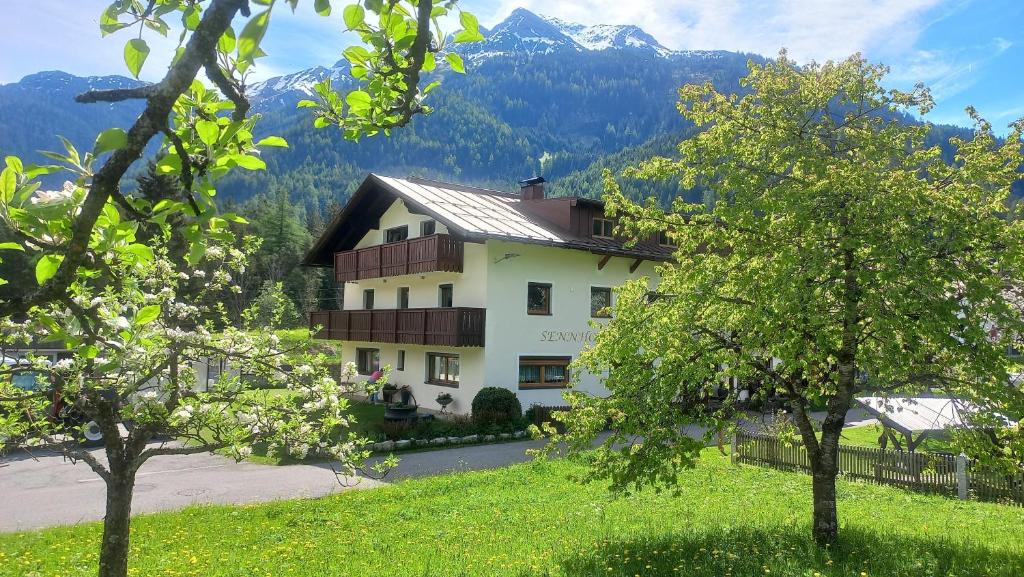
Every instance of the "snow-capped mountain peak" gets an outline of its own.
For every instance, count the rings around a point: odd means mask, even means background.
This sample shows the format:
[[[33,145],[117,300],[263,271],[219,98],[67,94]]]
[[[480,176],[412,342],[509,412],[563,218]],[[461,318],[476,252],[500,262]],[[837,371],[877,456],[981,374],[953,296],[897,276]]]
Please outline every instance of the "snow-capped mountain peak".
[[[538,15],[522,8],[516,8],[507,18],[485,33],[485,41],[460,48],[475,63],[497,56],[520,55],[530,56],[565,51],[640,50],[648,51],[658,56],[669,56],[676,53],[661,44],[653,37],[637,26],[631,25],[587,25],[566,21],[558,18]]]
[[[553,17],[542,16],[542,18],[560,30],[583,48],[589,50],[597,50],[630,48],[649,49],[661,55],[667,55],[674,52],[662,45],[652,36],[637,26],[633,25],[619,25],[599,24],[590,26],[566,21]]]

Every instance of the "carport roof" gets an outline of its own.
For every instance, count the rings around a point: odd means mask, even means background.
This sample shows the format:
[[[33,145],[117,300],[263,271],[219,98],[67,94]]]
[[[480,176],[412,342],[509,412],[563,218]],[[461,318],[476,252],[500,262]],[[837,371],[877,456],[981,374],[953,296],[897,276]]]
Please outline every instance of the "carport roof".
[[[887,426],[905,433],[928,431],[939,431],[949,428],[972,428],[971,415],[978,411],[976,406],[965,401],[953,398],[913,397],[892,398],[872,396],[855,399]]]

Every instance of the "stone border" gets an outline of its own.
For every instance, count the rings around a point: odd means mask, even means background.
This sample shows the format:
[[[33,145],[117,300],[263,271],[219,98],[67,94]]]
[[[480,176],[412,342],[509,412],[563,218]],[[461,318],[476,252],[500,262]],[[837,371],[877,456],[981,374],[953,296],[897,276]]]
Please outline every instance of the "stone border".
[[[462,437],[438,437],[431,439],[405,439],[394,441],[390,440],[366,444],[365,448],[374,453],[382,453],[413,449],[449,447],[464,445],[483,444],[493,444],[506,441],[526,439],[529,435],[526,430],[520,430],[512,433],[506,433],[482,435],[475,434]]]

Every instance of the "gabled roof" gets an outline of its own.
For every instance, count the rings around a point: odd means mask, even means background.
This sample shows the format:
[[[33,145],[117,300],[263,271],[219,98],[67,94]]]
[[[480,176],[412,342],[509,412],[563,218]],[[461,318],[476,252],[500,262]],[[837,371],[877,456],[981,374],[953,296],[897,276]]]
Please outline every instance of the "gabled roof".
[[[371,230],[379,227],[379,218],[395,199],[401,199],[411,211],[429,216],[446,226],[451,234],[464,240],[480,242],[491,239],[547,245],[586,250],[602,254],[667,261],[673,252],[669,248],[648,246],[627,248],[617,240],[580,237],[524,209],[524,201],[516,194],[481,188],[411,177],[403,179],[370,173],[354,194],[349,202],[331,223],[304,258],[303,264],[311,266],[333,266],[333,252],[350,250]],[[578,201],[601,205],[598,201],[578,198]]]
[[[489,190],[416,179],[402,179],[384,176],[370,175],[379,179],[413,206],[419,206],[448,227],[468,236],[506,237],[510,240],[539,241],[557,243],[565,242],[558,234],[542,226],[518,209],[522,201],[516,196]]]

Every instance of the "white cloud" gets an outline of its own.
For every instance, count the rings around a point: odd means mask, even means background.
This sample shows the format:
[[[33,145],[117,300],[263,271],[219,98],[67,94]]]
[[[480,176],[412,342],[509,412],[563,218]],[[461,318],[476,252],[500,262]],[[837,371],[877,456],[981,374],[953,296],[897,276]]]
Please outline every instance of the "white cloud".
[[[136,34],[137,30],[123,30],[101,39],[98,21],[100,15],[111,0],[76,0],[73,4],[65,0],[16,1],[6,8],[5,21],[19,24],[6,27],[0,42],[0,83],[13,82],[26,75],[44,70],[61,70],[81,75],[129,74],[123,62],[124,43]],[[262,46],[269,56],[259,61],[252,74],[254,80],[292,72],[320,63],[329,65],[339,59],[343,49],[357,40],[344,32],[340,8],[327,18],[316,15],[310,2],[301,2],[295,14],[283,3],[273,14],[270,30]],[[180,26],[173,15],[167,18],[173,29],[166,38],[148,29],[143,32],[151,51],[140,76],[145,80],[156,81],[163,77],[176,49]],[[237,32],[244,24],[244,19],[238,16],[233,23]]]
[[[896,83],[906,85],[922,82],[930,87],[936,100],[944,100],[968,90],[983,77],[982,70],[1013,46],[1012,42],[1000,37],[994,37],[990,42],[978,45],[951,47],[933,50],[919,50],[911,52],[909,56],[896,61],[892,66],[892,73],[889,79]]]
[[[848,0],[721,0],[717,1],[701,0],[585,0],[574,2],[551,2],[547,0],[501,0],[490,14],[480,14],[489,26],[506,17],[514,8],[521,6],[535,12],[587,24],[636,24],[657,38],[662,44],[675,49],[721,49],[773,55],[786,46],[791,56],[801,61],[842,58],[858,51],[870,51],[875,54],[895,54],[913,47],[921,30],[928,24],[924,18],[926,13],[940,4],[943,0],[866,0],[859,2]]]

